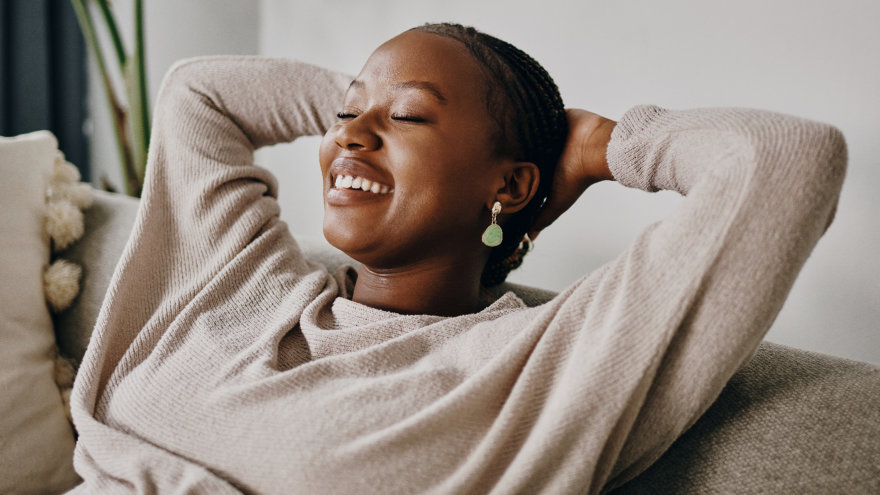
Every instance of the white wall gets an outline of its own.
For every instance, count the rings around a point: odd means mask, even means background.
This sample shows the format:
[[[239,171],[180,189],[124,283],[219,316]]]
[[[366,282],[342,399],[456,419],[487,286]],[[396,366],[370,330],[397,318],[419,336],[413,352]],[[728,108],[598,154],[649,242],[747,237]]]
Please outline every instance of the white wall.
[[[809,260],[767,339],[806,349],[880,363],[880,221],[880,201],[874,189],[880,184],[880,68],[878,61],[880,4],[875,1],[741,0],[737,2],[680,1],[496,1],[448,0],[441,2],[339,0],[322,2],[261,1],[259,51],[265,55],[290,56],[355,74],[375,46],[403,30],[420,23],[450,20],[472,25],[514,43],[541,61],[558,82],[567,106],[581,106],[615,119],[634,103],[653,103],[672,108],[703,106],[741,106],[765,108],[829,122],[841,128],[849,142],[850,166],[836,220]],[[576,206],[540,238],[536,249],[510,280],[559,290],[622,251],[643,226],[664,216],[680,199],[671,193],[649,194],[624,189],[615,184],[601,184],[587,193]],[[295,233],[321,236],[321,197],[315,137],[258,152],[258,160],[280,176],[283,214]]]
[[[880,182],[880,71],[876,51],[880,44],[880,3],[870,0],[817,1],[799,0],[712,2],[698,0],[601,2],[545,0],[539,2],[446,0],[442,2],[333,0],[329,1],[151,0],[145,3],[148,73],[152,103],[163,75],[175,60],[190,56],[225,53],[291,56],[355,74],[374,47],[404,29],[421,23],[449,20],[473,25],[516,44],[542,62],[556,79],[568,106],[581,106],[616,119],[632,104],[653,103],[672,108],[733,105],[765,108],[830,122],[842,129],[849,142],[850,165],[836,221],[809,259],[768,339],[807,349],[880,363],[880,220],[880,200],[873,190]],[[523,266],[510,280],[559,290],[622,251],[645,224],[661,219],[680,199],[669,193],[651,195],[602,183],[590,191],[555,227],[544,232]],[[283,214],[296,234],[321,236],[321,196],[317,166],[317,138],[306,139],[260,151],[257,159],[280,176]],[[117,155],[100,87],[93,85],[90,94],[94,135],[92,146],[93,177],[105,176],[121,186]],[[130,36],[131,0],[114,1],[125,36]]]
[[[257,54],[259,42],[259,3],[236,0],[148,0],[143,2],[147,69],[150,104],[154,104],[162,78],[174,62],[180,59],[200,55],[227,54]],[[96,185],[103,175],[117,188],[123,189],[122,175],[109,112],[96,65],[92,59],[90,66],[90,83],[89,104],[92,130],[91,147],[92,178]],[[133,27],[133,0],[118,0],[111,3],[128,50],[132,49]],[[102,37],[104,46],[111,47],[106,41],[110,38]],[[113,55],[108,49],[104,56]],[[105,32],[99,29],[99,35]]]

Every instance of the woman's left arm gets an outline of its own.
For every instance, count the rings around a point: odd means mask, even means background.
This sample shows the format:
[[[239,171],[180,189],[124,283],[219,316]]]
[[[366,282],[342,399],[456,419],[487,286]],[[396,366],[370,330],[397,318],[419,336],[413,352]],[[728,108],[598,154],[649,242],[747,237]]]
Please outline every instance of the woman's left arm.
[[[671,111],[652,106],[631,108],[616,125],[594,117],[580,138],[572,137],[560,166],[574,178],[554,189],[543,226],[571,204],[588,185],[602,178],[602,148],[609,172],[623,185],[648,191],[674,190],[688,197],[669,217],[645,230],[625,253],[565,293],[558,312],[582,321],[570,353],[588,374],[599,369],[615,378],[612,385],[604,382],[588,393],[610,396],[595,423],[606,421],[608,429],[593,486],[596,491],[608,481],[614,486],[643,470],[706,410],[733,374],[749,359],[774,320],[802,266],[833,217],[846,168],[846,147],[842,135],[832,126],[769,112],[739,109],[710,109]]]

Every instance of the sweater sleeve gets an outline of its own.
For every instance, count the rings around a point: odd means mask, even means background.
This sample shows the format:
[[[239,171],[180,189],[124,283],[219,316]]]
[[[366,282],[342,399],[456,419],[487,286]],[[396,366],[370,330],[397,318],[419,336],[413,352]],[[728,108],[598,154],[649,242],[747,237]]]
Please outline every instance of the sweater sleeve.
[[[254,164],[253,152],[260,147],[291,141],[300,136],[323,134],[332,123],[350,77],[293,60],[252,57],[209,57],[186,60],[176,65],[165,78],[158,100],[142,205],[135,231],[142,251],[163,254],[154,263],[143,284],[153,299],[144,310],[151,313],[160,299],[186,301],[252,240],[278,221],[277,181],[269,171]]]
[[[847,147],[839,130],[823,124],[767,112],[738,109],[665,110],[654,106],[640,106],[627,111],[614,131],[606,153],[611,171],[620,184],[649,191],[672,190],[688,196],[669,217],[645,230],[625,253],[602,269],[597,283],[573,289],[574,293],[589,290],[590,294],[567,298],[569,305],[589,299],[591,308],[578,310],[584,324],[574,359],[594,359],[615,365],[620,374],[607,376],[607,385],[625,398],[613,418],[592,487],[595,491],[607,481],[615,487],[645,469],[706,410],[735,372],[748,361],[778,313],[802,265],[832,219],[845,171]]]
[[[121,301],[138,302],[126,309],[124,321],[106,323],[117,331],[135,333],[150,322],[159,329],[215,277],[230,261],[258,237],[280,223],[276,179],[267,169],[255,165],[252,153],[260,147],[293,140],[299,136],[322,134],[332,123],[350,77],[293,60],[242,56],[238,57],[208,57],[185,60],[174,66],[165,78],[157,101],[143,195],[131,238],[118,267],[110,292],[117,291],[104,305]]]
[[[257,57],[212,57],[187,60],[177,64],[165,77],[156,106],[143,195],[132,232],[114,273],[78,376],[72,399],[72,410],[80,435],[75,460],[79,473],[88,473],[90,481],[100,477],[93,472],[119,468],[103,474],[106,479],[142,479],[151,468],[163,472],[168,479],[204,479],[207,471],[187,462],[171,463],[167,454],[103,424],[110,399],[103,392],[117,386],[124,376],[146,359],[168,329],[200,293],[218,292],[210,284],[234,278],[244,285],[248,277],[230,268],[236,260],[258,257],[276,261],[249,270],[273,268],[280,276],[292,280],[312,270],[278,215],[277,184],[270,172],[254,164],[253,151],[259,147],[293,140],[299,136],[321,134],[331,125],[350,77],[292,60]],[[109,438],[116,438],[122,450],[148,449],[152,460],[127,465],[118,459],[118,451],[100,447]]]

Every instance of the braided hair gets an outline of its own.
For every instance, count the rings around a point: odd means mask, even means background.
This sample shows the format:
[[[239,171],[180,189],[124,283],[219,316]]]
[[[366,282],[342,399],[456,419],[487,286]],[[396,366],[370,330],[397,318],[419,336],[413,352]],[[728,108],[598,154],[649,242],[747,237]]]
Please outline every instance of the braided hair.
[[[508,219],[504,226],[505,234],[502,243],[493,249],[481,276],[481,283],[485,288],[503,283],[510,271],[520,266],[531,242],[524,241],[524,237],[535,221],[549,193],[556,166],[565,144],[568,128],[563,102],[556,84],[543,67],[531,57],[513,45],[470,27],[449,23],[422,25],[411,30],[448,37],[463,43],[475,59],[479,62],[487,77],[487,109],[497,125],[495,154],[533,163],[538,167],[541,178],[536,194],[524,208]]]

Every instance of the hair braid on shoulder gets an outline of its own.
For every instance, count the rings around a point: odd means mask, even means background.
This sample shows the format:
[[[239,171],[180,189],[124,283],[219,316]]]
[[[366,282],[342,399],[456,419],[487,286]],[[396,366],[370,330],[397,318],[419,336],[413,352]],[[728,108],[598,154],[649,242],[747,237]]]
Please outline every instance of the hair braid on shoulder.
[[[545,69],[529,55],[511,44],[470,27],[448,23],[419,25],[415,30],[452,38],[464,44],[485,71],[487,79],[487,109],[498,125],[496,153],[537,164],[540,174],[539,188],[533,199],[524,208],[507,220],[504,226],[504,241],[493,249],[481,277],[481,283],[487,288],[504,282],[509,272],[522,264],[523,256],[530,250],[531,242],[522,242],[524,236],[532,226],[549,193],[558,160],[564,146],[568,128],[563,102],[557,86]]]

